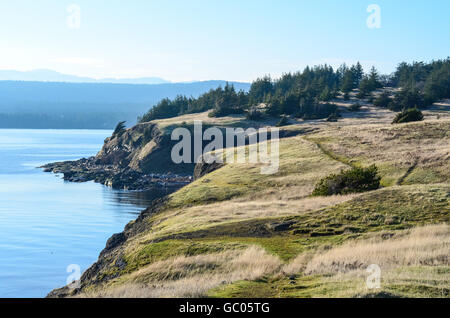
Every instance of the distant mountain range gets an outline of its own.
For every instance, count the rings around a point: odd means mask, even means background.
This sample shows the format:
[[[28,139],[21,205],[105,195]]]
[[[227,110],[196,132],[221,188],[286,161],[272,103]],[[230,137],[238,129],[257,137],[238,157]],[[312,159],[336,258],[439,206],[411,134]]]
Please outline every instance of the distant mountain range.
[[[26,71],[4,70],[0,70],[0,80],[23,81],[57,82],[82,83],[111,83],[134,84],[157,84],[170,83],[170,81],[157,77],[128,78],[115,79],[117,78],[109,78],[97,79],[86,77],[82,77],[73,75],[69,75],[46,69],[37,69],[39,70]]]
[[[144,84],[104,83],[73,83],[63,82],[61,76],[58,81],[52,78],[53,81],[25,81],[22,76],[22,80],[0,80],[0,128],[60,128],[113,129],[118,121],[126,120],[128,126],[136,123],[137,117],[142,115],[163,98],[173,98],[178,95],[197,96],[219,86],[225,86],[226,81],[208,81],[185,83]],[[230,82],[237,90],[249,91],[250,83]],[[47,75],[46,80],[51,78]]]

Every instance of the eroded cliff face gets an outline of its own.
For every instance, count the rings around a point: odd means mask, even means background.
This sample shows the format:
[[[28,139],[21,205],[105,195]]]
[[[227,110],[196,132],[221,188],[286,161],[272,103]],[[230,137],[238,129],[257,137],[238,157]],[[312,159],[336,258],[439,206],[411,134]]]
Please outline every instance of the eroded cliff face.
[[[65,180],[76,182],[95,181],[115,188],[122,189],[142,190],[154,186],[181,186],[191,181],[194,170],[194,164],[175,164],[171,158],[171,150],[176,141],[172,141],[169,133],[160,130],[156,124],[149,122],[138,124],[120,134],[117,134],[105,139],[105,143],[97,155],[93,157],[79,160],[54,163],[43,166],[46,172],[62,173]]]
[[[146,159],[152,151],[157,149],[162,139],[163,139],[161,131],[153,123],[142,123],[124,131],[121,135],[114,135],[106,139],[101,151],[95,156],[95,160],[96,164],[116,166],[122,168],[131,168],[134,170],[143,172],[141,168],[141,161]]]
[[[149,122],[138,124],[128,129],[120,135],[116,135],[106,139],[102,150],[96,155],[95,160],[96,164],[116,166],[125,169],[129,169],[144,173],[167,173],[192,175],[194,167],[194,165],[173,163],[171,159],[171,149],[176,142],[171,140],[170,134],[159,129],[158,125]]]

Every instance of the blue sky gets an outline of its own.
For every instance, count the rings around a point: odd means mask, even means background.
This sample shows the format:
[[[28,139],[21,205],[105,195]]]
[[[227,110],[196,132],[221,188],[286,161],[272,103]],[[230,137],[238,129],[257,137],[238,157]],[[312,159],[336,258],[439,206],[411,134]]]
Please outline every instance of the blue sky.
[[[221,0],[160,0],[16,0],[0,2],[0,69],[28,70],[46,68],[74,75],[96,77],[133,77],[156,76],[175,81],[219,79],[249,81],[265,74],[279,76],[284,72],[300,70],[306,66],[326,63],[336,66],[343,62],[350,64],[359,60],[367,68],[374,65],[385,74],[391,72],[400,61],[441,59],[450,55],[450,0],[419,1],[382,0],[317,0],[313,1],[291,0]],[[370,14],[366,9],[371,4],[377,4],[381,10],[381,28],[370,29],[365,22]],[[70,4],[75,4],[81,9],[79,28],[70,28],[67,20],[71,14],[67,10]]]

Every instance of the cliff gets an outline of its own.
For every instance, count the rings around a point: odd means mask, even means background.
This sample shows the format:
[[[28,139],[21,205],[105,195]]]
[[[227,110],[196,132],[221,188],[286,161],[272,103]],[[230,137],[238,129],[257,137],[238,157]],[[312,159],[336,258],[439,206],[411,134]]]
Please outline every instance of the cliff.
[[[79,289],[65,287],[52,291],[48,297],[373,297],[449,297],[448,267],[450,175],[450,146],[448,142],[450,127],[449,107],[426,110],[424,121],[398,125],[391,124],[394,113],[365,104],[356,116],[342,100],[342,117],[338,122],[314,121],[297,121],[286,127],[280,141],[280,170],[272,175],[260,174],[260,163],[237,163],[218,165],[199,164],[195,169],[195,180],[164,198],[156,200],[121,232],[112,236],[96,262],[81,277]],[[102,151],[88,162],[146,173],[165,167],[167,163],[152,163],[164,141],[161,131],[177,122],[183,122],[193,118],[186,116],[169,121],[143,124],[128,130],[123,136],[107,139]],[[362,193],[312,198],[311,193],[320,179],[353,166],[368,166],[377,165],[383,188]],[[375,263],[383,269],[382,289],[368,290],[364,283],[368,266]],[[243,117],[233,117],[233,124],[248,124]],[[146,132],[152,138],[140,140]]]
[[[76,182],[94,181],[119,189],[141,190],[153,186],[179,186],[189,183],[192,179],[194,164],[174,164],[170,159],[170,153],[174,143],[170,138],[169,134],[159,129],[158,125],[154,123],[141,123],[127,129],[121,134],[106,138],[103,147],[96,156],[75,161],[68,161],[48,164],[42,167],[47,172],[62,173],[65,180]]]

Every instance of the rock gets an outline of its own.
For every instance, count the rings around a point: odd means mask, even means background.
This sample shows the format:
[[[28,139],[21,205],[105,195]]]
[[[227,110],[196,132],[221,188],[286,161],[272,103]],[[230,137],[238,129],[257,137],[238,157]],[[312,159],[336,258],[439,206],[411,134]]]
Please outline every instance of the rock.
[[[194,172],[193,179],[196,180],[207,174],[212,172],[220,168],[224,165],[223,163],[219,163],[213,162],[215,163],[211,163],[199,162],[201,163],[197,163],[194,169]]]
[[[106,252],[114,248],[122,243],[126,241],[126,236],[124,232],[119,233],[115,234],[114,234],[108,239],[104,252]]]
[[[289,229],[295,222],[291,221],[285,221],[287,222],[277,223],[271,223],[266,226],[271,230],[276,231],[284,231]]]

